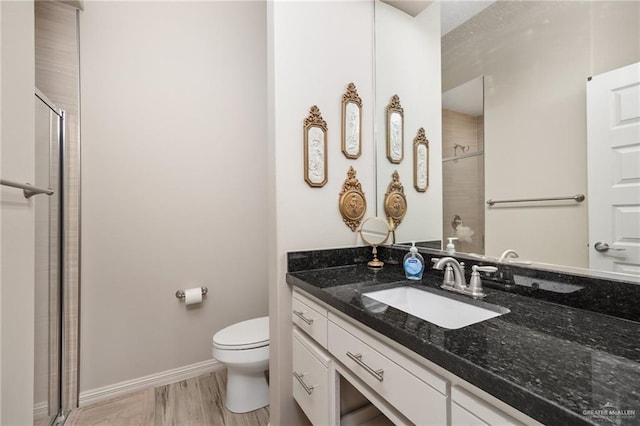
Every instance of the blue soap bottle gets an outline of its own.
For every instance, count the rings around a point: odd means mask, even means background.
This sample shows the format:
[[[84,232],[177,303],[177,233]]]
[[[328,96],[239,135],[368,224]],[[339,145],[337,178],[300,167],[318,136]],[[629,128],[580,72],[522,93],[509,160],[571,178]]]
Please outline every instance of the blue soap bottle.
[[[410,249],[409,253],[406,254],[404,258],[403,263],[406,278],[410,280],[421,280],[423,275],[424,269],[424,259],[418,251],[417,247],[415,246],[415,242],[412,242],[412,246]]]

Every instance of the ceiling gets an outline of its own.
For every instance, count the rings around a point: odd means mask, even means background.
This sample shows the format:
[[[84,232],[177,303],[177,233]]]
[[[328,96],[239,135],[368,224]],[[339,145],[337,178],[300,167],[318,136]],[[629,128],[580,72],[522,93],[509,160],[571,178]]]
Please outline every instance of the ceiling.
[[[390,5],[408,14],[413,17],[417,16],[420,13],[430,5],[434,1],[430,0],[381,0],[382,2]]]
[[[443,109],[446,109],[477,117],[483,115],[484,107],[483,103],[484,93],[483,77],[478,77],[442,94],[442,101]]]
[[[495,2],[497,0],[477,0],[473,1],[465,0],[440,0],[441,10],[441,37],[459,26]]]
[[[483,116],[483,82],[481,76],[443,94],[443,108],[474,116]],[[497,0],[435,0],[440,3],[441,21],[441,36],[445,35],[470,19],[495,2]],[[419,14],[435,1],[429,0],[380,0],[414,17]]]
[[[496,1],[497,0],[435,0],[440,3],[441,15],[441,36],[443,36],[463,23]],[[435,2],[431,0],[380,0],[414,17],[419,14],[431,4]]]

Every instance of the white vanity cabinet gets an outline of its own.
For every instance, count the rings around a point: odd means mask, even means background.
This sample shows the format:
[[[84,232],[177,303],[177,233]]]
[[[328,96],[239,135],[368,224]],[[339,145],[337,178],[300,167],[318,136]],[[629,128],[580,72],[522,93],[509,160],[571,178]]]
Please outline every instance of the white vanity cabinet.
[[[447,423],[447,382],[427,369],[335,315],[329,313],[328,345],[330,353],[359,379],[408,419],[416,424],[430,424],[443,425]]]
[[[330,403],[330,398],[334,395],[335,381],[335,375],[331,369],[331,358],[298,329],[294,329],[292,354],[293,364],[293,396],[313,425],[329,425],[334,417],[333,408],[335,404]]]
[[[363,325],[351,319],[296,289],[293,295],[292,320],[295,325],[293,333],[293,396],[314,425],[341,425],[339,402],[340,397],[339,374],[349,382],[383,413],[396,424],[441,425],[461,426],[476,425],[537,425],[541,424],[456,376]]]

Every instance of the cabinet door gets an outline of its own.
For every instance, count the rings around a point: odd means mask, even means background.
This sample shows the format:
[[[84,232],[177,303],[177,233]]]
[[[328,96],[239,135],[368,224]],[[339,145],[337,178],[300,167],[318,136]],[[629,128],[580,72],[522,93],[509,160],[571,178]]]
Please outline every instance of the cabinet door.
[[[486,423],[469,412],[457,404],[452,402],[451,407],[451,426],[488,426],[488,423]]]
[[[522,426],[522,423],[485,401],[464,390],[457,386],[453,386],[451,389],[452,405],[451,415],[452,417],[452,426],[481,425],[511,425]]]
[[[334,416],[331,404],[334,398],[331,398],[333,388],[330,365],[330,359],[314,348],[312,343],[299,330],[294,330],[293,337],[293,396],[313,425],[330,425]]]

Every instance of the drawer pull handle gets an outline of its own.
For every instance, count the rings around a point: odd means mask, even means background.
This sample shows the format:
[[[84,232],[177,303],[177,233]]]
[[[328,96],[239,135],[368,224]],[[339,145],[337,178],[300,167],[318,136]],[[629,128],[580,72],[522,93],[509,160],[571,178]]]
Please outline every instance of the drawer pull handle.
[[[375,377],[378,381],[383,382],[383,375],[384,371],[383,369],[375,370],[368,365],[362,361],[362,354],[360,353],[355,355],[348,351],[347,350],[346,355],[362,367],[370,374]]]
[[[306,323],[306,324],[310,325],[315,321],[312,319],[306,318],[304,315],[304,313],[296,310],[293,310],[293,313]]]
[[[293,372],[293,376],[297,379],[300,384],[309,395],[311,395],[313,391],[314,387],[315,386],[310,386],[305,383],[303,378],[305,373],[301,374],[296,373],[298,372]]]

